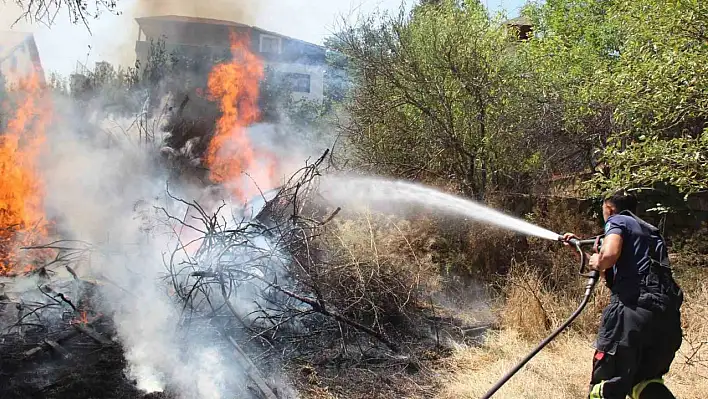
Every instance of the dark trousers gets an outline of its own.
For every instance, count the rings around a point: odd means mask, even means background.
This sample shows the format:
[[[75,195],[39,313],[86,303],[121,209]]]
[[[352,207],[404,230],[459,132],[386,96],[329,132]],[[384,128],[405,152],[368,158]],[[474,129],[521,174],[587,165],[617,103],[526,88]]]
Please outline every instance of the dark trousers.
[[[657,296],[645,296],[641,299],[645,307],[629,305],[615,297],[603,312],[602,324],[598,333],[591,380],[589,398],[624,399],[631,394],[634,387],[645,381],[660,379],[667,373],[682,342],[682,335],[679,310],[661,301]],[[639,398],[675,398],[662,384],[650,384]]]

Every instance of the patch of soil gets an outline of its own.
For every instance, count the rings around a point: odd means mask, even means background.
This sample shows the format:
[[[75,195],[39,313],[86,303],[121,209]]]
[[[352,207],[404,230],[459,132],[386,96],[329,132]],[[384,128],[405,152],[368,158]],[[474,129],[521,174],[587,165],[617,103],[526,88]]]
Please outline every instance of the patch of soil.
[[[304,398],[314,399],[346,398],[351,399],[378,398],[382,399],[407,398],[431,398],[441,389],[438,372],[440,364],[453,355],[452,342],[473,345],[479,344],[488,328],[494,327],[486,322],[475,325],[468,325],[453,317],[430,315],[418,321],[418,335],[399,336],[394,340],[404,343],[399,353],[394,354],[384,349],[380,345],[367,347],[371,342],[363,342],[352,344],[345,348],[337,345],[338,339],[333,339],[323,344],[316,356],[293,361],[285,368],[287,374]]]
[[[149,398],[169,398],[163,394],[147,394],[137,388],[134,381],[130,381],[124,374],[126,364],[122,348],[115,341],[109,345],[101,345],[86,335],[75,332],[71,325],[50,334],[43,332],[29,332],[23,338],[8,336],[3,337],[2,353],[0,351],[0,399],[21,398],[106,398],[136,399]],[[93,327],[105,337],[110,337],[112,333],[109,322],[94,322]],[[61,346],[66,352],[62,354],[41,343],[45,339],[51,340]],[[40,346],[44,348],[31,356],[25,356],[26,351]]]
[[[123,372],[126,366],[122,350],[118,345],[109,348],[96,350],[91,354],[69,364],[65,364],[54,383],[33,392],[25,388],[25,392],[32,394],[21,396],[27,398],[102,398],[106,399],[119,398],[133,399],[152,398],[170,398],[166,395],[161,393],[146,394],[142,391],[138,390],[134,382],[127,379]]]

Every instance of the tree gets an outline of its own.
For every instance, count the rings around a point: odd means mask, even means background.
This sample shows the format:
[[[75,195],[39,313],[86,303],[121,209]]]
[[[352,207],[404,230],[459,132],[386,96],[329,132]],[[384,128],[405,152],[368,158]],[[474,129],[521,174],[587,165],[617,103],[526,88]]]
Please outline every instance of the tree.
[[[708,68],[705,61],[708,57],[708,7],[704,2],[689,0],[651,1],[638,4],[628,1],[620,2],[611,10],[624,37],[624,43],[619,52],[617,68],[601,80],[598,90],[604,90],[615,104],[614,117],[622,129],[613,139],[603,153],[603,160],[608,167],[608,172],[594,180],[601,189],[614,186],[652,186],[666,183],[685,195],[708,189],[708,89]],[[640,20],[635,15],[643,15]]]
[[[481,199],[491,187],[514,187],[521,189],[534,181],[529,175],[537,169],[539,148],[521,121],[537,111],[528,106],[519,85],[523,84],[510,32],[500,24],[489,20],[485,8],[477,1],[447,1],[417,5],[408,17],[402,12],[395,17],[370,18],[355,26],[349,26],[336,35],[335,49],[347,57],[347,71],[354,84],[346,108],[350,120],[345,129],[353,145],[354,156],[360,165],[382,173],[401,177],[452,182],[468,195]]]
[[[708,111],[708,70],[704,61],[708,56],[708,6],[696,0],[653,1],[635,2],[627,0],[551,0],[541,5],[533,4],[524,11],[534,19],[536,36],[524,49],[534,68],[530,71],[543,87],[563,104],[564,129],[571,135],[585,138],[585,144],[600,151],[593,163],[595,174],[586,186],[595,193],[620,187],[653,187],[668,184],[684,194],[706,189],[708,185],[706,134]]]

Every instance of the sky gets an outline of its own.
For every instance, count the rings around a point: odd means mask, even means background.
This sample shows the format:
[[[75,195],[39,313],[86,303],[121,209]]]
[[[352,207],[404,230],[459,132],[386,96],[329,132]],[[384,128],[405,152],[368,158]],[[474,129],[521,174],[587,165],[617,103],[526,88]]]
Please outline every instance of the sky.
[[[20,14],[13,1],[0,2],[0,31],[13,31],[32,32],[35,36],[41,60],[46,73],[55,72],[65,77],[77,70],[77,61],[91,68],[96,61],[107,61],[116,65],[132,66],[135,58],[134,48],[139,28],[133,19],[140,14],[140,3],[152,2],[148,8],[160,0],[117,0],[118,8],[122,15],[115,15],[105,12],[97,19],[89,21],[90,35],[84,25],[72,25],[66,16],[57,19],[50,28],[41,24],[31,24],[21,21],[13,27],[10,26]],[[169,11],[160,14],[184,14],[184,9],[199,8],[200,1],[214,4],[201,8],[208,9],[199,16],[235,20],[310,42],[320,44],[334,29],[343,16],[353,17],[360,13],[367,14],[378,9],[396,12],[402,3],[411,4],[410,0],[243,0],[250,4],[258,3],[257,9],[249,10],[244,15],[224,12],[224,7],[216,4],[229,0],[185,0],[182,8],[174,6],[180,0],[171,0]],[[481,0],[492,11],[506,10],[508,17],[515,17],[525,0]],[[229,4],[239,3],[232,0]]]

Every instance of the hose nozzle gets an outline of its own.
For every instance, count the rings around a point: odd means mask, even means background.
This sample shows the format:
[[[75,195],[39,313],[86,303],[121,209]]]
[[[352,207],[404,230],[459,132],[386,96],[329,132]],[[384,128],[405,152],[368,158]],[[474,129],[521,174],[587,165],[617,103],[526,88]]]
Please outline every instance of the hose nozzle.
[[[558,241],[562,243],[566,243],[572,245],[577,246],[577,245],[579,241],[578,239],[572,238],[566,239],[563,235],[559,235],[557,239]]]
[[[559,235],[557,239],[558,241],[562,243],[566,243],[577,247],[578,246],[584,246],[593,245],[596,243],[597,237],[583,240],[575,238],[571,238],[567,239],[563,236]]]

